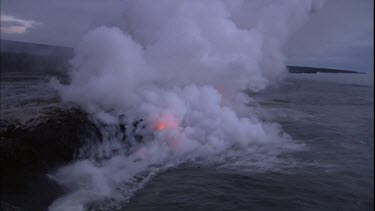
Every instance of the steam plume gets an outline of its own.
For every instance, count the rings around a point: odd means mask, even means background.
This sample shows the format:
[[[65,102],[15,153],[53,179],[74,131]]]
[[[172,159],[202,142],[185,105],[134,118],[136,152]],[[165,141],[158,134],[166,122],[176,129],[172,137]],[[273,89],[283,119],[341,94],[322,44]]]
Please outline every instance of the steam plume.
[[[79,104],[98,119],[109,124],[116,124],[118,115],[125,113],[130,119],[143,118],[147,127],[154,135],[130,155],[116,154],[108,160],[98,163],[88,158],[61,169],[54,175],[55,179],[71,189],[70,193],[51,204],[51,210],[80,210],[96,200],[112,199],[119,200],[130,196],[133,190],[124,184],[131,182],[133,177],[143,172],[157,172],[169,166],[188,161],[195,161],[219,163],[229,157],[236,155],[242,165],[253,166],[255,159],[260,167],[271,166],[277,155],[285,150],[298,148],[287,135],[282,132],[277,124],[261,122],[255,114],[243,108],[242,104],[244,97],[240,95],[241,90],[248,89],[255,91],[263,89],[272,81],[281,79],[285,71],[283,48],[287,41],[289,34],[296,30],[320,4],[307,0],[274,1],[270,0],[242,1],[183,1],[161,0],[152,5],[149,1],[127,1],[125,12],[126,29],[100,27],[87,33],[75,50],[75,57],[72,62],[71,84],[67,86],[56,84],[63,99]],[[93,154],[112,154],[107,149],[124,147],[119,139],[103,140],[103,145],[92,147]],[[239,110],[248,112],[240,115]]]

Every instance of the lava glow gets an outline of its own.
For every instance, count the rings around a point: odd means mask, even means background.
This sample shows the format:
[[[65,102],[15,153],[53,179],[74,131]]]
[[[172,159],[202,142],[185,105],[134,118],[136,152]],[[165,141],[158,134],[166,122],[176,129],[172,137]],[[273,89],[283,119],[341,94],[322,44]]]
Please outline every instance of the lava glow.
[[[176,129],[178,125],[175,119],[172,115],[164,114],[166,115],[161,115],[155,122],[153,128],[156,131],[160,131],[166,129]]]
[[[161,122],[157,122],[155,125],[154,129],[157,131],[160,131],[166,128],[166,125],[165,124]]]

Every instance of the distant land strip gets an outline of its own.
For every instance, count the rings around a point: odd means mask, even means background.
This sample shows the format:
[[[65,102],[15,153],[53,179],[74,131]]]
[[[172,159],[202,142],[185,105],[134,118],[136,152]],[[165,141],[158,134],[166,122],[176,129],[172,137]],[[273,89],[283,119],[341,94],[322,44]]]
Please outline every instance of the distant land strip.
[[[350,70],[341,70],[337,69],[321,68],[310,67],[294,66],[287,66],[289,73],[307,73],[311,74],[324,73],[342,73],[359,74],[367,74],[363,72],[354,71]]]

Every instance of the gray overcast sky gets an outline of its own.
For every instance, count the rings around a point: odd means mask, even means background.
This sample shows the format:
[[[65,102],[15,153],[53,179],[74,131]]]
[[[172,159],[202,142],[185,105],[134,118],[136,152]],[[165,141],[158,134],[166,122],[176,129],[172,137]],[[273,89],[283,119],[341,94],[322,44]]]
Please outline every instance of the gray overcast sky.
[[[286,49],[289,64],[297,65],[351,69],[360,71],[373,72],[373,0],[326,0],[323,8],[312,15],[309,21],[297,32],[293,35]],[[66,46],[74,46],[85,32],[100,25],[126,27],[124,19],[123,2],[119,0],[34,0],[1,0],[1,38],[5,39]]]

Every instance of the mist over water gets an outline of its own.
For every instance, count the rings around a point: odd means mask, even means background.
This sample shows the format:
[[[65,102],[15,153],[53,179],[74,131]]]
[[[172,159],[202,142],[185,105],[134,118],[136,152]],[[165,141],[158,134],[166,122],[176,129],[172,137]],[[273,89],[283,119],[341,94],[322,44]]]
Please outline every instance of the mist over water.
[[[51,177],[69,191],[50,205],[50,210],[82,210],[101,207],[105,209],[115,208],[130,198],[132,194],[158,173],[179,164],[190,162],[202,165],[219,165],[223,166],[227,163],[234,167],[255,171],[268,171],[275,170],[287,165],[280,156],[282,153],[304,149],[302,144],[298,144],[282,131],[278,124],[261,120],[251,108],[244,105],[251,100],[240,91],[247,90],[254,92],[263,90],[270,84],[283,78],[285,71],[285,59],[283,55],[283,48],[290,34],[303,24],[310,12],[321,6],[321,2],[296,0],[286,1],[160,1],[152,5],[145,1],[128,1],[124,9],[128,28],[100,27],[87,33],[75,50],[75,56],[72,62],[71,81],[70,85],[63,85],[56,81],[51,81],[64,101],[76,103],[92,115],[92,120],[100,127],[102,135],[101,143],[85,146],[76,161],[51,173]],[[126,131],[135,131],[123,141],[118,125],[123,123],[129,125]],[[132,125],[132,122],[143,119],[141,130]],[[140,134],[144,140],[139,144],[135,140]],[[130,147],[126,142],[133,143]]]

